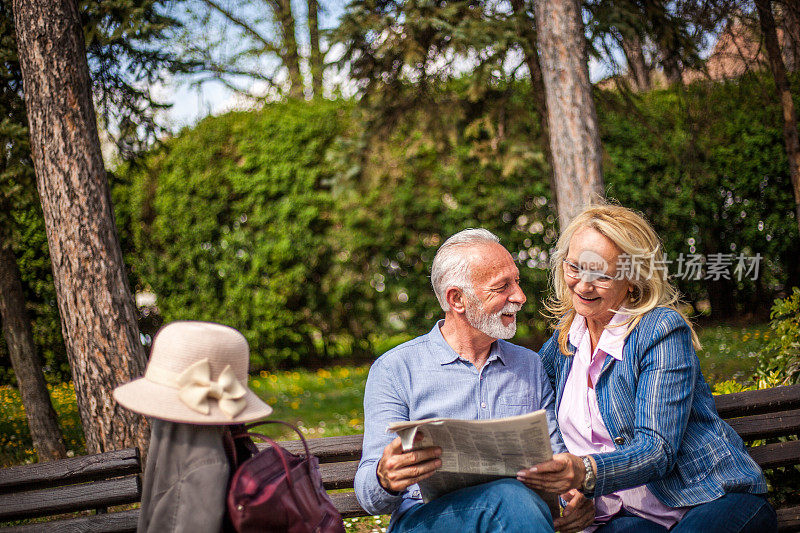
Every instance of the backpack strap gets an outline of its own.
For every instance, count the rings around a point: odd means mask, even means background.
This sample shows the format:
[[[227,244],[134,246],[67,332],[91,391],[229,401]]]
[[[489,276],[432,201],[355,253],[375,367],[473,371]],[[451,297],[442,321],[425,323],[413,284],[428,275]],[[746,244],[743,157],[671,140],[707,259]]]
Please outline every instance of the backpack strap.
[[[265,420],[250,424],[244,426],[244,429],[249,432],[252,429],[261,425],[268,424],[281,424],[288,427],[294,431],[300,438],[302,442],[306,452],[307,457],[311,455],[308,445],[301,431],[297,427],[290,423],[284,421],[278,420]],[[257,438],[261,438],[264,436],[257,434],[250,434],[259,437]],[[271,444],[273,442],[270,440]]]
[[[223,435],[223,443],[231,468],[232,474],[245,461],[254,455],[258,453],[258,449],[248,434],[245,425],[241,424],[226,426]]]

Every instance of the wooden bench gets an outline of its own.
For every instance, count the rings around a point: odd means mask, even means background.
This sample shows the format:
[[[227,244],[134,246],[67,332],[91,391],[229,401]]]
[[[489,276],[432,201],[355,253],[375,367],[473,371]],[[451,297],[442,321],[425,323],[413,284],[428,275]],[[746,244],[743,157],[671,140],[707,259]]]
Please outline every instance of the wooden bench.
[[[0,470],[0,523],[40,517],[50,517],[49,521],[4,527],[3,532],[53,532],[57,531],[104,532],[120,532],[135,531],[139,510],[135,509],[109,513],[109,507],[140,502],[141,495],[141,463],[139,450],[135,448],[121,450],[42,463],[11,467]],[[83,516],[74,515],[91,510],[95,513]]]
[[[747,442],[784,437],[800,438],[800,384],[756,391],[748,391],[715,397],[718,412],[737,432]],[[362,434],[351,436],[317,438],[307,440],[312,453],[319,458],[321,472],[324,484],[336,506],[344,517],[363,516],[367,514],[359,505],[352,490],[331,492],[337,489],[352,489],[362,447]],[[800,440],[787,441],[749,447],[750,454],[763,469],[800,465]],[[777,509],[780,531],[800,531],[800,505]],[[294,453],[304,453],[300,441],[282,441],[281,445]]]
[[[112,513],[105,512],[109,506],[139,501],[141,490],[138,474],[141,470],[138,452],[131,449],[46,463],[14,467],[0,470],[0,522],[94,509],[98,514],[15,527],[7,531],[134,531],[139,509]],[[715,397],[716,405],[721,416],[748,442],[787,437],[797,439],[800,435],[800,385],[756,391],[749,391]],[[336,506],[345,518],[367,515],[359,505],[352,490],[362,446],[362,435],[349,436],[308,439],[309,448],[319,459],[323,482]],[[750,446],[750,455],[765,469],[800,465],[800,439]],[[800,504],[778,509],[779,531],[800,531]],[[304,453],[300,441],[281,441],[284,447],[294,453]]]

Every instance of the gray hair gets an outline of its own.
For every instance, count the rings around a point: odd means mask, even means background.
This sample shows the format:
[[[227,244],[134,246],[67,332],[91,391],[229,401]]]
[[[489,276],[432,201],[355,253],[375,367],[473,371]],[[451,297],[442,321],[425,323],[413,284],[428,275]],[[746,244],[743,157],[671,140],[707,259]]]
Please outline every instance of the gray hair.
[[[480,244],[499,243],[499,238],[488,230],[481,228],[468,228],[453,235],[440,246],[433,260],[431,275],[431,281],[434,291],[442,309],[446,312],[450,309],[446,299],[447,288],[456,287],[472,295],[474,291],[470,277],[470,256],[463,253],[464,249]]]

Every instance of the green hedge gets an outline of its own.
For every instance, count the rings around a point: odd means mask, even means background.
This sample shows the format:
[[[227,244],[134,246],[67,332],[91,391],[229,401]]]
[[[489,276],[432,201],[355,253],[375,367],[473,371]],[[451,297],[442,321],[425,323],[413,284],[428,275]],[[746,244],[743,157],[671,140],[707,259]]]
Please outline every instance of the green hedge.
[[[441,313],[429,285],[430,262],[441,240],[464,227],[484,226],[497,233],[518,259],[529,299],[518,338],[536,347],[546,331],[539,311],[546,292],[546,258],[556,236],[545,162],[528,84],[518,83],[491,88],[476,96],[466,79],[432,91],[423,109],[408,112],[371,136],[364,126],[371,117],[353,102],[323,101],[270,104],[256,112],[238,112],[204,120],[146,158],[144,168],[121,174],[121,181],[132,181],[128,213],[119,218],[129,220],[135,253],[130,256],[135,279],[157,294],[164,319],[194,318],[223,321],[244,330],[253,348],[255,368],[367,355],[426,330]],[[646,214],[663,237],[668,254],[740,253],[763,256],[759,281],[677,281],[693,303],[722,293],[748,311],[768,303],[797,273],[798,239],[777,107],[768,78],[753,76],[722,84],[696,84],[680,90],[655,91],[638,96],[634,106],[620,93],[600,92],[597,96],[609,196]]]
[[[131,170],[131,231],[136,253],[130,257],[142,285],[158,294],[158,307],[166,320],[187,319],[219,321],[243,330],[250,343],[256,367],[271,361],[298,360],[298,356],[322,356],[326,347],[320,336],[328,295],[319,290],[319,280],[329,268],[331,253],[325,237],[330,218],[331,198],[324,184],[331,179],[322,162],[327,148],[341,130],[347,107],[333,101],[310,105],[295,103],[269,105],[260,113],[239,112],[206,119],[191,131],[186,131],[147,158],[142,167]]]
[[[692,253],[704,254],[719,253],[762,257],[758,280],[678,281],[680,287],[693,303],[706,298],[721,311],[729,304],[727,316],[759,310],[765,317],[775,295],[800,282],[800,243],[787,161],[783,145],[781,113],[770,76],[750,75],[727,83],[698,83],[679,89],[655,91],[636,97],[635,110],[621,94],[606,92],[598,96],[603,145],[608,156],[604,168],[609,196],[616,198],[623,204],[643,211],[657,228],[670,257]]]
[[[556,234],[548,217],[541,153],[529,140],[501,143],[493,148],[497,158],[480,150],[491,131],[455,106],[445,129],[454,136],[444,143],[441,136],[416,131],[408,122],[386,136],[363,142],[362,118],[351,103],[317,101],[270,104],[259,112],[230,114],[205,120],[148,156],[139,167],[121,170],[130,185],[115,187],[115,195],[128,206],[117,205],[132,237],[136,253],[128,255],[141,288],[157,293],[159,310],[165,320],[188,319],[216,320],[240,328],[251,343],[253,368],[325,361],[337,357],[367,356],[427,329],[441,313],[429,285],[430,262],[441,240],[464,227],[482,225],[496,231],[511,250],[522,253],[524,274],[532,301],[540,301],[545,281],[544,270],[524,266],[530,252],[540,253]],[[521,328],[525,334],[542,327],[533,302]],[[514,103],[522,113],[528,104],[518,96]]]
[[[391,126],[369,134],[365,126],[372,118],[357,102],[323,101],[266,104],[262,110],[208,118],[137,161],[110,174],[122,244],[134,289],[155,291],[162,319],[214,319],[242,329],[252,345],[254,368],[317,363],[343,357],[370,356],[427,329],[441,313],[429,286],[429,267],[437,246],[449,235],[467,226],[484,226],[497,233],[518,259],[529,302],[521,319],[519,340],[537,348],[546,331],[539,310],[546,291],[545,261],[556,234],[539,126],[528,82],[494,86],[476,94],[466,79],[432,90],[422,108],[395,118]],[[605,158],[607,195],[646,214],[663,238],[669,257],[691,253],[762,254],[759,281],[677,281],[690,302],[735,303],[729,311],[739,313],[768,308],[773,299],[800,282],[800,249],[781,131],[780,113],[769,77],[752,75],[724,84],[699,83],[685,88],[630,95],[600,90],[596,94]],[[63,377],[65,363],[40,212],[30,209],[17,215],[26,246],[17,249],[36,325],[37,340],[53,377]]]

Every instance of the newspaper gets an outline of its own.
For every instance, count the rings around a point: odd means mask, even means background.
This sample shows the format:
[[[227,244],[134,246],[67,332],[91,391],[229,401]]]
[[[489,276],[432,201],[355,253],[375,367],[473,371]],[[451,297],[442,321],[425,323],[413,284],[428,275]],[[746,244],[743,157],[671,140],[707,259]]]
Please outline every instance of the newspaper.
[[[424,503],[454,490],[506,477],[516,477],[516,473],[520,470],[551,459],[553,455],[545,410],[539,410],[532,413],[500,419],[482,420],[465,420],[436,418],[390,424],[388,430],[397,433],[400,437],[404,451],[439,445],[442,450],[441,458],[442,464],[435,474],[419,483]],[[420,429],[424,438],[417,442],[413,441]]]

